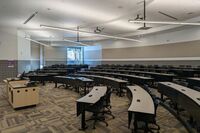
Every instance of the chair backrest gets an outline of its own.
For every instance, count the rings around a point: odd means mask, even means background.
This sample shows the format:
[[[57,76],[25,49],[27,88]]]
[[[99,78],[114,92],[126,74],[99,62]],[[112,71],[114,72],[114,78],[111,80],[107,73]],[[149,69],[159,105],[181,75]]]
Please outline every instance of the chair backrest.
[[[152,95],[152,93],[149,87],[147,86],[149,85],[144,84],[143,88],[151,95]]]
[[[112,93],[112,89],[110,88],[108,89],[107,90],[105,97],[104,95],[104,100],[106,103],[110,103],[110,98]]]
[[[101,97],[99,101],[92,106],[93,107],[98,110],[100,110],[104,108],[104,103],[103,105],[104,101],[104,97],[105,96]]]
[[[86,110],[90,112],[101,112],[99,111],[103,110],[104,106],[104,97],[101,97],[99,101],[92,105],[87,108]]]
[[[153,100],[154,104],[155,114],[155,118],[156,116],[157,112],[156,114],[158,106],[159,105],[159,101],[156,96],[157,95],[152,94],[152,93],[149,87],[147,86],[149,85],[144,85],[144,87],[143,88],[149,93]]]

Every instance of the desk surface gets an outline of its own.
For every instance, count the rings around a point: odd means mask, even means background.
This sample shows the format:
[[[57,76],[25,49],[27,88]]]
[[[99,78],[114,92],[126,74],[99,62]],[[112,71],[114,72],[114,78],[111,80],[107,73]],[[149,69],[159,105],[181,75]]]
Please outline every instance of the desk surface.
[[[10,85],[13,89],[18,88],[23,88],[27,87],[28,80],[20,80],[18,81],[10,81],[9,83]]]
[[[7,78],[5,79],[9,81],[14,80],[20,80],[20,79],[16,77],[14,78]]]
[[[85,82],[92,82],[94,80],[87,78],[83,77],[79,77],[67,76],[55,76],[55,78],[68,79],[77,80],[75,79]]]
[[[40,73],[36,74],[34,73],[32,74],[33,73],[25,75],[28,77],[44,77],[48,76],[48,75],[44,73]]]
[[[177,75],[165,73],[149,72],[145,71],[138,71],[128,70],[124,70],[110,69],[93,69],[91,70],[102,71],[110,71],[123,72],[129,72],[136,73],[147,74],[151,74],[163,76],[175,76]]]
[[[88,103],[93,104],[97,102],[101,97],[105,95],[107,91],[107,87],[105,86],[95,86],[88,94],[81,98],[77,100],[77,102]]]
[[[114,75],[122,76],[135,78],[144,79],[153,80],[153,78],[149,77],[140,76],[127,74],[115,73],[103,72],[89,71],[84,71],[86,72],[90,72],[95,74],[95,73],[99,74],[97,73],[101,74],[105,74]]]
[[[108,77],[104,76],[93,75],[81,74],[74,74],[80,76],[92,77],[96,78],[94,77],[98,78],[102,78],[114,81],[121,83],[127,83],[127,81],[115,78]]]
[[[128,110],[129,111],[143,113],[151,114],[155,114],[155,109],[153,100],[149,93],[139,86],[127,86],[131,92],[132,94],[132,101],[130,106]]]
[[[76,78],[77,77],[65,76],[53,76],[56,78],[69,79],[75,80]]]
[[[118,75],[130,77],[142,79],[153,80],[153,78],[149,77],[140,76],[134,75],[122,74],[118,74]]]
[[[200,92],[189,88],[187,87],[182,86],[171,82],[159,82],[159,83],[172,88],[185,95],[191,99],[195,102],[200,106]]]
[[[193,80],[200,81],[200,78],[188,78],[189,80]]]
[[[76,77],[76,79],[77,79],[84,82],[92,82],[93,80],[88,78],[82,77]]]
[[[147,74],[151,74],[163,76],[176,76],[174,74],[162,73],[152,72],[138,71],[134,71],[137,72]]]

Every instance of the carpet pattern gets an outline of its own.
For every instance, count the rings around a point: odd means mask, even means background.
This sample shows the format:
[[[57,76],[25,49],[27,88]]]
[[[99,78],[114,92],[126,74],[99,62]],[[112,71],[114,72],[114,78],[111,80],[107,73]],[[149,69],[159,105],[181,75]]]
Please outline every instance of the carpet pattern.
[[[112,93],[111,99],[112,111],[115,116],[115,120],[110,117],[107,117],[106,120],[110,126],[106,127],[103,123],[98,123],[95,130],[92,127],[91,123],[87,123],[89,126],[88,130],[82,131],[79,130],[80,126],[80,117],[76,117],[76,100],[80,97],[79,94],[69,89],[59,88],[54,88],[54,84],[49,83],[44,86],[40,86],[40,103],[35,107],[28,108],[19,110],[14,110],[10,105],[7,100],[5,90],[6,86],[0,83],[0,133],[85,133],[131,133],[131,129],[128,129],[128,114],[127,110],[128,110],[129,101],[127,97],[119,97]],[[187,133],[187,131],[179,121],[165,109],[159,105],[157,112],[157,123],[161,126],[160,133]],[[86,113],[86,118],[89,118],[92,114]]]

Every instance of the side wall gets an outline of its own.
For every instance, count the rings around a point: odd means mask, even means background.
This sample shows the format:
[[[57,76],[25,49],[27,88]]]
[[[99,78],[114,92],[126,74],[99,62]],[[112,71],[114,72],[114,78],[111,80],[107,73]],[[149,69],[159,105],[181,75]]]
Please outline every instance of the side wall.
[[[39,45],[32,42],[31,45],[31,70],[34,70],[40,68],[40,46]]]
[[[102,52],[103,58],[102,56],[103,62],[104,63],[109,63],[116,64],[114,63],[121,64],[148,64],[169,65],[193,65],[197,66],[200,65],[200,41],[191,41],[193,42],[188,42],[171,44],[159,45],[151,46],[122,48],[117,48],[103,49]]]
[[[89,65],[92,66],[100,65],[101,63],[101,61],[98,61],[102,59],[102,50],[100,45],[96,45],[98,46],[90,46],[84,47],[84,63]]]
[[[1,28],[0,26],[0,82],[4,79],[8,77],[12,77],[17,75],[18,68],[17,57],[18,56],[17,49],[17,29],[11,29],[7,27]]]
[[[66,47],[44,47],[44,55],[45,65],[47,66],[55,64],[66,64],[67,58],[66,52],[67,53]]]

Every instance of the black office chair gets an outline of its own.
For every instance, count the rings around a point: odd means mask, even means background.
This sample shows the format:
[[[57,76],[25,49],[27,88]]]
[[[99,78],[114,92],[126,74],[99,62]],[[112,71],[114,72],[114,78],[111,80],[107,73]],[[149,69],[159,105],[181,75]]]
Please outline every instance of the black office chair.
[[[112,89],[111,88],[109,89],[108,90],[105,96],[104,97],[104,109],[103,114],[106,114],[112,116],[113,119],[116,117],[112,114],[111,109],[112,108],[110,98],[112,93]]]
[[[93,88],[94,87],[94,83],[87,83],[85,87],[83,84],[77,85],[76,89],[77,88],[76,90],[77,92],[80,93],[81,96],[84,96],[85,95],[85,89],[86,89],[86,94],[88,94]],[[85,88],[86,87],[86,88]]]
[[[144,84],[144,86],[142,88],[146,90],[150,95],[152,95],[152,91],[151,90],[147,84]]]
[[[101,97],[99,101],[93,105],[88,107],[86,110],[86,111],[90,112],[94,113],[93,114],[92,118],[91,118],[85,121],[87,121],[94,120],[93,125],[93,129],[97,128],[95,127],[97,122],[99,121],[105,123],[107,127],[108,125],[108,124],[105,120],[105,116],[103,115],[104,107],[104,97],[105,96]]]
[[[145,127],[143,128],[144,127],[135,129],[137,130],[141,130],[141,129],[145,131],[145,132],[149,132],[154,133],[153,131],[155,131],[155,130],[159,133],[160,127],[157,123],[156,121],[157,111],[158,106],[160,102],[160,98],[156,97],[156,95],[152,94],[151,90],[150,89],[147,85],[143,85],[145,86],[143,87],[151,96],[153,100],[155,109],[155,113],[154,115],[150,115],[146,117],[143,117],[143,115],[135,115],[135,119],[136,121],[140,121],[145,123]],[[152,124],[156,126],[156,128],[154,127],[149,127],[149,124]]]
[[[188,87],[188,84],[186,80],[184,79],[177,79],[173,81],[175,83],[183,86]]]
[[[161,100],[156,97],[152,96],[155,108],[155,115],[152,116],[152,118],[148,120],[148,124],[153,124],[157,126],[156,128],[149,127],[151,128],[148,129],[152,130],[156,130],[158,133],[160,129],[160,127],[157,123],[156,121],[157,111],[158,106],[160,102],[160,101]]]

